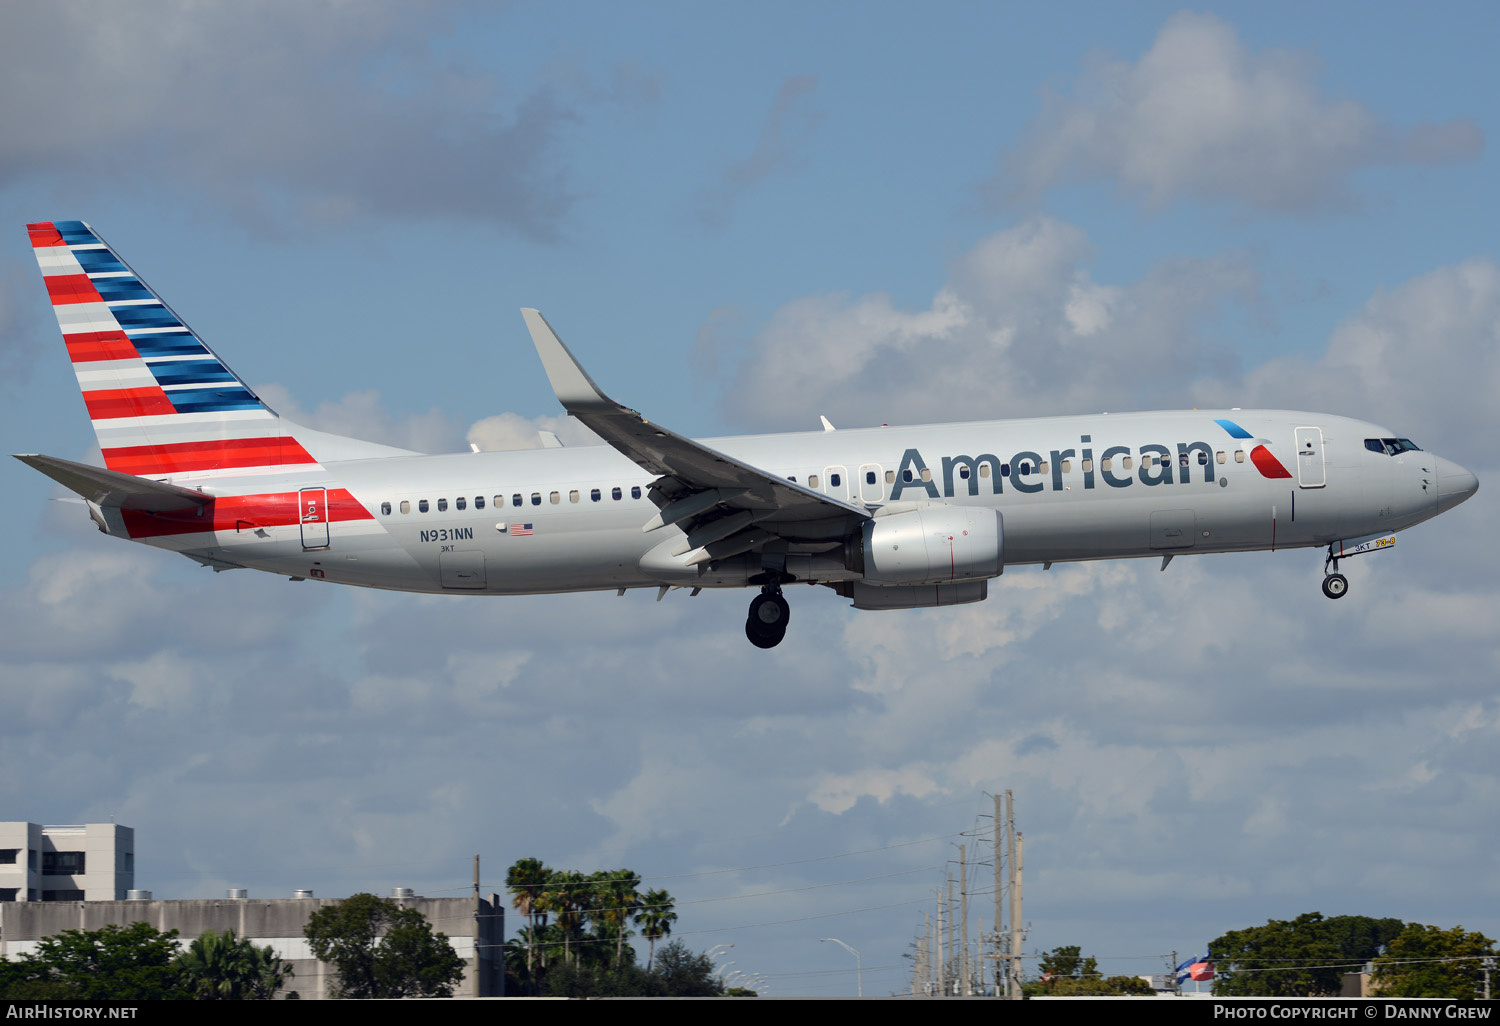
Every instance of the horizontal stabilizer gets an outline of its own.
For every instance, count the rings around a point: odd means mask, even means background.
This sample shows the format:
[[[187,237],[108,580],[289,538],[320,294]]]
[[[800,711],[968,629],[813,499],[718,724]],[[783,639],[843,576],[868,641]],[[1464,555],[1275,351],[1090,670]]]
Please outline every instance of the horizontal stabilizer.
[[[212,497],[201,492],[54,457],[34,454],[16,454],[15,458],[43,473],[84,498],[100,506],[147,512],[184,511],[207,505],[213,501]]]

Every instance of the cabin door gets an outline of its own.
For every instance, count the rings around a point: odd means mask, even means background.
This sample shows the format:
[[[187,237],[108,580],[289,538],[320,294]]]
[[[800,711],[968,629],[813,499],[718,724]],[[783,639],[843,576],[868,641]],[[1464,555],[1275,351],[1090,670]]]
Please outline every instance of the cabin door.
[[[327,488],[307,488],[299,491],[299,511],[302,545],[305,551],[330,548],[330,540],[327,511]]]
[[[1324,487],[1326,483],[1326,473],[1323,440],[1320,427],[1297,427],[1295,431],[1296,455],[1299,485],[1303,488],[1317,488]]]

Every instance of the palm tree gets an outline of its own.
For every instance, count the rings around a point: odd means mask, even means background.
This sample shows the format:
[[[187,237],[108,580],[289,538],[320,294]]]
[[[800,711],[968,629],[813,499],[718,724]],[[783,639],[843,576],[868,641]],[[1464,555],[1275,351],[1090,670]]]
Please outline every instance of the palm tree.
[[[233,929],[222,932],[206,931],[175,957],[173,964],[184,978],[195,998],[202,1000],[269,1000],[292,974],[292,969],[277,956],[269,946],[258,947],[245,938],[236,938]]]
[[[516,911],[531,920],[532,929],[527,935],[527,973],[529,978],[534,972],[535,966],[534,950],[531,939],[537,928],[537,919],[546,920],[540,899],[551,873],[540,860],[533,858],[524,858],[517,861],[508,871],[506,881]]]
[[[647,891],[633,918],[636,924],[641,927],[641,933],[650,943],[647,971],[650,972],[654,956],[654,945],[656,940],[671,934],[671,926],[678,918],[673,910],[674,902],[670,894],[664,889]]]
[[[642,901],[639,891],[641,877],[633,871],[626,868],[610,872],[606,871],[594,874],[597,904],[595,913],[616,937],[615,967],[619,965],[623,956],[623,948],[627,925]]]
[[[571,940],[581,935],[586,911],[590,904],[590,894],[594,883],[577,871],[555,871],[549,873],[545,887],[539,899],[542,907],[553,914],[563,937],[565,962],[573,962]]]

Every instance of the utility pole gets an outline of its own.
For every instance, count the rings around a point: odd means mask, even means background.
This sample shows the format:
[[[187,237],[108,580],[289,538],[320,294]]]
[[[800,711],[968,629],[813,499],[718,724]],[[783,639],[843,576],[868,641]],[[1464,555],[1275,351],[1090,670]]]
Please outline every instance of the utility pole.
[[[1002,986],[1005,975],[1001,958],[1005,953],[1002,942],[1003,932],[1002,840],[1003,836],[1002,799],[997,793],[994,797],[994,915],[993,919],[995,942],[995,997],[1003,996]]]
[[[1007,862],[1010,872],[1010,922],[1008,952],[1008,997],[1012,1000],[1021,1000],[1020,978],[1020,961],[1022,948],[1021,929],[1021,902],[1019,848],[1019,838],[1015,831],[1013,794],[1008,788],[1005,793],[1007,849]]]
[[[474,968],[471,980],[471,993],[473,997],[480,997],[484,994],[483,981],[485,967],[483,938],[485,924],[482,915],[480,891],[480,855],[476,853],[473,860],[473,896],[474,900],[473,933]]]
[[[959,961],[960,982],[959,993],[963,996],[971,996],[969,965],[969,934],[968,929],[966,845],[960,843],[960,897],[962,938]]]
[[[938,895],[938,920],[936,926],[937,956],[935,963],[936,985],[934,992],[936,996],[945,996],[946,962],[946,954],[944,945],[945,935],[945,907],[941,888]]]
[[[953,969],[956,959],[954,940],[954,928],[953,875],[950,869],[947,874],[947,948],[948,956],[947,969],[945,974],[944,989],[945,996],[951,996],[952,990],[949,981],[953,975]]]

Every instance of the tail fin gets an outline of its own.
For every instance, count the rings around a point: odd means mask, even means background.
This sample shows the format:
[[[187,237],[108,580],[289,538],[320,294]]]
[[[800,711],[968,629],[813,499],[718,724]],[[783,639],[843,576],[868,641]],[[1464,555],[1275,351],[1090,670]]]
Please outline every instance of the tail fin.
[[[303,444],[320,441],[325,460],[396,454],[406,451],[314,433],[278,417],[83,221],[29,223],[28,232],[108,469],[134,475],[169,475],[236,471],[248,468],[317,468],[318,460]]]

